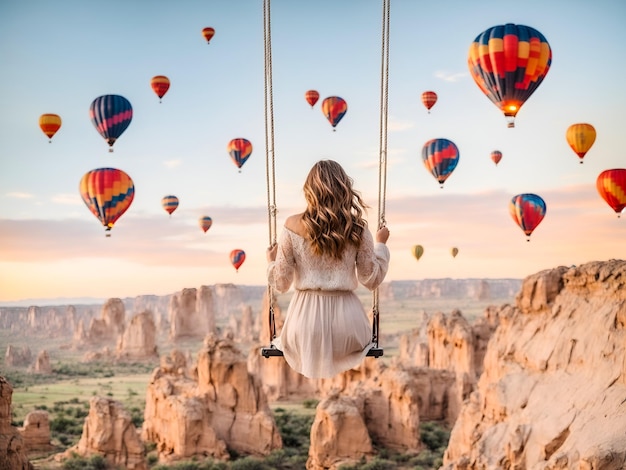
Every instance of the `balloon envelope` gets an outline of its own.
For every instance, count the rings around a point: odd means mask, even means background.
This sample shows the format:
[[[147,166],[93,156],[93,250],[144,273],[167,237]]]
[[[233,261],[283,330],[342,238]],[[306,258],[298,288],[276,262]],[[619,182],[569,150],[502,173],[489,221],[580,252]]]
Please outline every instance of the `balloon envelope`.
[[[62,121],[60,115],[54,114],[49,113],[47,114],[42,114],[39,119],[39,125],[44,134],[49,138],[50,143],[52,138],[62,125]]]
[[[613,210],[617,213],[619,218],[621,213],[626,206],[626,169],[609,169],[601,172],[597,178],[596,185],[598,191],[600,195]]]
[[[454,247],[452,248],[451,249],[451,253],[453,257],[456,257],[459,251],[458,248]]]
[[[546,210],[546,205],[543,199],[539,195],[528,193],[515,195],[509,203],[509,212],[513,219],[527,236],[529,241],[530,236],[545,216]]]
[[[252,145],[250,141],[244,138],[235,138],[230,141],[227,147],[227,150],[231,158],[237,167],[240,169],[250,156],[252,152]]]
[[[343,98],[336,96],[332,96],[324,99],[322,103],[322,111],[332,126],[334,129],[347,112],[347,102]]]
[[[132,203],[134,196],[134,185],[132,179],[124,172],[120,170],[112,168],[99,168],[87,172],[82,178],[79,185],[79,190],[82,198],[89,209],[101,222],[106,229],[107,233],[111,230],[115,223],[126,211]]]
[[[312,107],[316,104],[319,99],[319,93],[315,90],[308,90],[305,94],[305,98],[309,105]]]
[[[596,130],[591,124],[583,123],[578,123],[576,124],[570,125],[566,132],[566,139],[570,147],[579,156],[581,165],[583,163],[583,159],[594,143],[596,138]]]
[[[205,234],[206,233],[212,225],[212,218],[208,216],[203,216],[199,218],[199,225]]]
[[[176,196],[172,195],[168,195],[164,197],[163,197],[161,201],[162,206],[166,212],[167,212],[171,215],[177,208],[179,204],[179,200]]]
[[[503,155],[501,151],[497,150],[495,150],[491,152],[490,157],[492,160],[496,165],[496,167],[501,160]]]
[[[431,91],[426,91],[422,93],[421,98],[422,102],[429,112],[430,112],[430,110],[435,104],[437,100],[437,95],[435,92]]]
[[[244,251],[240,249],[235,249],[231,251],[230,256],[230,261],[237,271],[244,261],[246,256]]]
[[[116,141],[128,127],[132,119],[133,113],[132,107],[129,101],[121,95],[104,95],[97,98],[91,103],[89,111],[90,118],[96,129],[109,145],[109,151],[113,151],[113,146]]]
[[[489,28],[477,36],[469,48],[468,63],[470,73],[481,91],[502,111],[508,122],[508,127],[514,127],[514,120],[519,110],[543,81],[550,67],[552,59],[551,48],[545,37],[538,31],[531,27],[509,23]]]
[[[411,251],[414,257],[418,260],[421,258],[424,252],[424,249],[422,245],[414,245]]]
[[[202,34],[203,36],[207,42],[207,44],[210,43],[211,38],[214,36],[215,32],[214,28],[210,27],[205,27],[204,29],[203,27]]]
[[[423,162],[427,170],[435,177],[443,188],[443,184],[457,166],[460,154],[456,145],[450,140],[442,138],[437,138],[429,141],[424,144],[422,151],[422,156]]]
[[[167,76],[160,75],[156,75],[151,80],[151,87],[160,99],[166,94],[170,87],[170,81]]]

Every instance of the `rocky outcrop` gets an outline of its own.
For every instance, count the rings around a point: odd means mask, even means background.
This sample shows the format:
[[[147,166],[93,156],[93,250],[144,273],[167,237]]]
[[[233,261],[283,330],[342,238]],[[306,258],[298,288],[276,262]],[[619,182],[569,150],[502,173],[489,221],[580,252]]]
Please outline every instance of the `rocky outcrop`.
[[[33,470],[33,466],[30,463],[27,457],[25,444],[17,428],[11,425],[11,406],[13,389],[10,384],[4,377],[0,376],[0,470]]]
[[[50,360],[49,353],[45,350],[41,350],[38,354],[34,364],[29,370],[34,373],[39,374],[52,374],[52,366]]]
[[[56,461],[62,461],[75,454],[86,457],[97,454],[103,456],[109,464],[131,470],[148,470],[144,454],[144,447],[135,427],[132,422],[130,413],[124,409],[121,403],[109,398],[99,397],[91,397],[90,402],[90,409],[84,423],[82,436],[77,444],[61,454],[55,456]]]
[[[44,410],[35,410],[27,414],[22,427],[19,430],[28,453],[39,451],[48,451],[54,448],[51,443],[51,437],[48,412]]]
[[[207,332],[207,318],[202,315],[207,309],[203,307],[201,312],[197,310],[198,296],[198,290],[194,288],[187,288],[171,296],[168,315],[169,315],[170,332],[169,335],[171,340],[177,340],[182,338],[191,337],[201,338],[205,336]],[[212,298],[206,290],[202,290],[201,302],[208,302],[207,297]]]
[[[477,300],[506,299],[513,298],[519,290],[521,283],[521,279],[455,279],[446,278],[442,279],[429,279],[405,281],[393,281],[382,284],[379,288],[381,300],[399,300],[409,298],[438,299],[465,299],[469,298]]]
[[[92,318],[85,332],[84,321],[79,320],[73,328],[73,347],[78,348],[86,346],[100,345],[108,343],[116,344],[120,335],[124,332],[125,326],[125,319],[126,313],[124,304],[120,298],[111,298],[106,301],[101,310],[101,314],[100,318]]]
[[[28,346],[24,346],[21,348],[16,347],[10,344],[9,344],[6,349],[4,361],[6,366],[11,368],[16,367],[22,367],[27,366],[31,363],[32,359],[32,352]]]
[[[152,313],[149,311],[145,311],[134,316],[126,328],[118,343],[116,353],[118,358],[127,359],[137,359],[158,358],[156,339],[156,328]]]
[[[525,279],[514,306],[503,306],[499,312],[499,325],[489,343],[484,360],[484,369],[476,389],[465,403],[453,429],[444,460],[445,470],[512,469],[554,470],[561,469],[591,469],[614,470],[626,468],[626,409],[623,402],[626,392],[626,260],[612,260],[604,262],[593,262],[570,268],[564,267],[543,271]]]
[[[229,449],[242,454],[264,456],[274,450],[282,447],[282,441],[258,378],[248,372],[245,357],[230,338],[219,339],[206,337],[203,349],[198,354],[197,364],[193,374],[189,374],[184,356],[180,353],[170,357],[154,372],[147,390],[143,435],[145,440],[155,442],[160,460],[167,461],[195,457],[210,457],[223,460],[228,459]]]

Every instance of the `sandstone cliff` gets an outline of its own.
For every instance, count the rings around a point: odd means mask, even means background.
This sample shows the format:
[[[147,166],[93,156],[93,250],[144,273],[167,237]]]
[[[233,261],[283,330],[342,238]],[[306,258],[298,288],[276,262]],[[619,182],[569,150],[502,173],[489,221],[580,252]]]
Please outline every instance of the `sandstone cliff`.
[[[11,425],[11,408],[13,388],[10,384],[4,377],[0,376],[0,470],[34,470],[27,457],[25,444],[17,428]]]
[[[615,470],[626,468],[626,260],[612,260],[604,262],[594,262],[571,268],[561,267],[541,272],[525,279],[513,307],[505,306],[499,311],[500,323],[490,342],[484,358],[484,369],[476,390],[465,403],[452,432],[443,467],[447,470],[509,469],[550,470],[562,469]]]

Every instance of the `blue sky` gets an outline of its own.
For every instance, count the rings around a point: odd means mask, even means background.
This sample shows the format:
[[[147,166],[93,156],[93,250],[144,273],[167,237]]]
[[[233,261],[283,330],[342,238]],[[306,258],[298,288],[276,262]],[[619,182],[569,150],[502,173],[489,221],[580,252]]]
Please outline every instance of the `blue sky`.
[[[4,111],[0,115],[0,303],[27,298],[80,297],[120,297],[144,294],[169,294],[182,288],[225,282],[265,285],[265,249],[269,242],[266,204],[262,0],[58,2],[9,0],[0,3],[0,96]],[[551,267],[626,256],[626,217],[618,218],[595,191],[596,176],[604,169],[626,167],[624,121],[626,95],[623,91],[626,7],[620,0],[493,2],[391,0],[387,209],[392,259],[388,279],[523,277]],[[370,223],[376,225],[382,2],[370,0],[272,0],[272,44],[278,222],[303,208],[301,185],[313,162],[330,157],[343,164],[370,206]],[[553,60],[548,76],[519,112],[514,129],[508,129],[500,112],[480,91],[468,73],[467,54],[472,39],[490,26],[507,23],[525,24],[542,32],[552,46]],[[113,229],[110,239],[79,197],[78,184],[84,172],[100,167],[116,167],[130,174],[135,184],[135,200]],[[102,94],[122,94],[133,104],[134,118],[111,152],[88,118],[89,103]],[[442,189],[421,163],[421,146],[437,136],[453,140],[460,150],[459,164]],[[528,241],[508,214],[508,201],[517,193],[536,192],[547,202],[547,215]],[[599,136],[582,164],[564,140],[567,126],[579,122],[593,123]],[[349,110],[334,132],[320,111],[320,100],[333,94],[346,98]],[[253,154],[239,173],[225,150],[228,141],[241,136],[253,142]],[[42,113],[59,113],[64,123],[50,145],[37,124]],[[160,103],[148,84],[154,75],[168,75],[172,86]],[[248,258],[237,274],[227,256],[234,248],[245,249]],[[162,196],[174,193],[181,202],[171,218],[160,206]],[[429,115],[419,99],[424,90],[435,90],[440,98]],[[313,110],[303,98],[306,90],[317,89],[322,97]],[[201,214],[213,217],[214,224],[205,235],[196,224]],[[217,30],[209,46],[200,35],[206,25]],[[414,243],[426,247],[418,263],[409,252]],[[495,148],[505,155],[497,168],[488,157]],[[460,249],[455,259],[448,253],[453,245]]]

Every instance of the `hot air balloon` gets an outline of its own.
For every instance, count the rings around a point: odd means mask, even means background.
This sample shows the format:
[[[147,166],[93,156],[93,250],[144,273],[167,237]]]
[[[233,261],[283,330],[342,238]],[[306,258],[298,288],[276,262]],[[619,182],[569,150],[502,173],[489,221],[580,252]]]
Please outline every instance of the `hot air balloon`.
[[[414,257],[418,260],[421,258],[424,252],[424,249],[422,245],[414,245],[411,251]]]
[[[89,209],[101,222],[106,229],[106,236],[110,237],[110,232],[116,222],[125,212],[129,208],[134,197],[134,185],[132,179],[124,172],[120,170],[112,168],[99,168],[87,172],[82,178],[79,185],[79,190],[82,198]]]
[[[509,127],[514,127],[514,120],[521,107],[543,81],[550,67],[552,59],[551,49],[545,37],[538,31],[528,26],[511,24],[510,23],[489,28],[476,37],[469,50],[468,61],[469,70],[474,80],[483,93],[503,112]]]
[[[437,100],[437,95],[435,92],[431,91],[426,91],[422,93],[421,98],[422,102],[427,109],[429,114],[430,113],[430,109],[434,106]]]
[[[424,144],[422,151],[422,156],[423,162],[427,170],[438,180],[442,189],[443,184],[458,164],[459,156],[459,151],[456,145],[450,140],[442,138],[437,138],[429,141]]]
[[[546,210],[546,205],[543,199],[539,195],[528,193],[515,195],[509,203],[509,212],[513,219],[527,236],[527,241],[530,241],[530,236],[545,216]]]
[[[161,75],[157,75],[152,78],[150,83],[153,90],[159,98],[159,102],[161,102],[161,98],[166,94],[170,87],[170,80],[165,76]]]
[[[239,172],[241,172],[241,168],[250,156],[252,152],[252,145],[250,141],[244,138],[235,138],[230,141],[227,147],[227,150],[231,158],[235,164],[239,168]]]
[[[208,216],[203,216],[199,218],[199,225],[205,234],[206,233],[212,225],[212,218]]]
[[[230,260],[232,264],[235,268],[238,273],[238,268],[242,265],[245,260],[246,256],[244,251],[240,249],[235,249],[231,251],[230,256]]]
[[[133,113],[132,107],[129,101],[124,97],[117,95],[104,95],[97,98],[91,103],[89,111],[90,118],[96,129],[109,145],[109,152],[113,152],[113,146],[116,141],[128,127],[132,119]]]
[[[452,257],[456,257],[459,251],[457,247],[453,247],[452,249],[451,247],[451,253]]]
[[[332,126],[334,131],[336,130],[335,128],[347,112],[347,102],[343,98],[335,96],[331,96],[323,100],[322,105],[322,111]]]
[[[496,164],[496,167],[502,158],[502,152],[498,150],[495,150],[491,152],[490,156],[491,160]]]
[[[202,34],[203,36],[207,42],[207,44],[210,43],[211,38],[214,36],[215,32],[214,28],[210,27],[205,27],[204,29],[203,27]]]
[[[62,122],[61,117],[56,114],[42,114],[39,119],[39,125],[44,134],[49,138],[49,142],[52,143],[52,138],[56,133],[61,126]]]
[[[598,191],[600,195],[617,214],[618,218],[626,205],[626,169],[609,169],[601,172],[597,178],[596,185]]]
[[[308,90],[305,94],[305,98],[309,105],[313,108],[315,104],[316,104],[318,100],[320,95],[319,94],[316,90]]]
[[[566,132],[566,139],[569,145],[578,156],[582,165],[583,159],[586,153],[587,153],[594,143],[596,138],[596,130],[591,124],[583,123],[570,125]]]
[[[179,204],[179,200],[176,196],[172,195],[168,195],[164,197],[163,197],[161,201],[161,204],[165,211],[169,213],[171,217],[171,215],[177,208]]]

